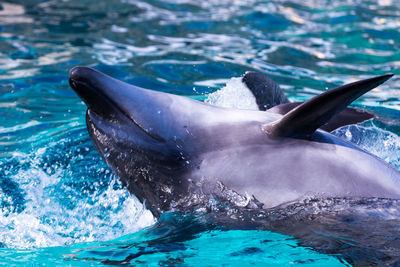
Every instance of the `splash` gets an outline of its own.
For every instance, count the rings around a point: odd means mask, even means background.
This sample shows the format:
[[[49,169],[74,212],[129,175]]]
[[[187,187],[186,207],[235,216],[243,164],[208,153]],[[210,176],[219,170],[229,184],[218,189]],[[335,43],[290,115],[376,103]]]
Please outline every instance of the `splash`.
[[[400,136],[392,132],[387,131],[377,127],[373,122],[368,122],[361,125],[351,125],[343,127],[335,131],[334,134],[348,141],[373,154],[400,169]]]
[[[232,108],[243,109],[258,110],[255,98],[248,88],[244,84],[241,77],[235,77],[227,81],[226,86],[217,91],[214,92],[208,95],[208,98],[204,101],[207,103],[223,107]]]
[[[3,172],[3,182],[0,188],[0,233],[0,245],[9,248],[31,248],[69,245],[82,242],[101,241],[113,239],[125,234],[137,231],[147,226],[154,224],[155,220],[150,211],[146,210],[142,204],[123,187],[119,181],[102,162],[87,137],[82,139],[74,140],[67,138],[36,149],[28,154],[19,153],[1,163],[0,167]]]

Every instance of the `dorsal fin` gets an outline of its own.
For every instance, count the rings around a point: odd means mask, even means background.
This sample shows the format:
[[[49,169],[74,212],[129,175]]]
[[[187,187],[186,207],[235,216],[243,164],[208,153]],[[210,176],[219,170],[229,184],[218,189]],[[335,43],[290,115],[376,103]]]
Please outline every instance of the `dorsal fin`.
[[[289,101],[283,92],[280,88],[278,84],[264,74],[257,72],[246,72],[242,79],[242,81],[246,84],[247,88],[251,91],[256,100],[257,105],[260,111],[264,111],[270,108],[280,104],[289,103]]]
[[[347,106],[359,97],[374,88],[378,86],[394,75],[392,74],[387,74],[385,75],[379,76],[359,81],[341,86],[323,93],[305,102],[292,110],[279,120],[263,126],[263,130],[271,137],[301,137],[310,135],[319,128],[328,122],[339,113],[344,110]]]
[[[351,108],[347,107],[330,120],[330,121],[319,128],[325,131],[331,132],[341,127],[348,125],[360,123],[375,117],[376,116],[374,113],[364,110],[355,108]],[[293,103],[288,103],[279,105],[271,108],[268,112],[284,115],[305,102],[295,102]]]
[[[253,95],[255,97],[258,108],[262,111],[268,110],[270,112],[276,113],[284,115],[304,102],[291,103],[280,88],[279,85],[267,76],[258,72],[246,72],[242,79],[246,86]],[[320,129],[330,132],[336,129],[347,125],[359,123],[365,121],[374,117],[375,115],[366,111],[352,108],[347,108],[339,113],[327,123],[321,126]]]

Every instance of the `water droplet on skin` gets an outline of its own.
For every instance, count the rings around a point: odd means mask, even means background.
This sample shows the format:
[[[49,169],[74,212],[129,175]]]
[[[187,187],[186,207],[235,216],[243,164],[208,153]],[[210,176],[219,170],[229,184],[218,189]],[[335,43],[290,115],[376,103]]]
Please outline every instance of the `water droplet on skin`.
[[[351,140],[352,139],[352,135],[350,131],[351,130],[347,130],[345,134],[345,135],[347,139],[347,140]]]

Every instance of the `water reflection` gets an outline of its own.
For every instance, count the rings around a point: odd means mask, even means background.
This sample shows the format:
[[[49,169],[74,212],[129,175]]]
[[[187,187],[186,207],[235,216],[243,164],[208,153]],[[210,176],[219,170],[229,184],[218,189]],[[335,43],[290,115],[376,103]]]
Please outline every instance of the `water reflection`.
[[[278,82],[293,101],[301,101],[341,84],[388,72],[400,75],[400,32],[400,9],[396,1],[384,0],[335,0],[283,0],[263,1],[255,0],[203,1],[181,0],[113,0],[105,1],[71,0],[33,1],[11,0],[0,2],[0,167],[1,180],[0,197],[1,208],[0,221],[4,246],[44,246],[113,238],[152,223],[152,217],[145,217],[139,224],[142,208],[127,192],[116,185],[88,139],[84,118],[85,106],[68,86],[68,70],[77,65],[92,66],[114,77],[139,86],[205,100],[209,94],[225,86],[228,80],[233,87],[237,77],[250,70],[262,71]],[[343,129],[339,134],[399,167],[399,143],[400,79],[396,76],[383,85],[364,96],[356,104],[390,118],[352,130],[349,138],[348,129]],[[217,100],[238,106],[246,103],[246,95],[233,90],[220,93]],[[49,199],[58,205],[49,208]],[[122,208],[114,212],[114,207],[122,203]],[[61,236],[67,229],[71,235]],[[59,218],[62,222],[53,221],[49,218]],[[19,223],[31,220],[29,225]]]
[[[33,19],[29,17],[25,16],[22,16],[25,14],[25,10],[24,6],[15,4],[9,3],[0,2],[0,8],[1,6],[0,13],[0,23],[7,23],[11,24],[22,23],[32,23]]]

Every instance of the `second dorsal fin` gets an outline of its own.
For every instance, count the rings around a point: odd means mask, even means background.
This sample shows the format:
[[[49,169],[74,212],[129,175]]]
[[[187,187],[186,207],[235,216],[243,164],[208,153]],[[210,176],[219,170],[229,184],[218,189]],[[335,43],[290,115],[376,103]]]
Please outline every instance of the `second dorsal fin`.
[[[263,130],[271,137],[301,137],[310,135],[319,128],[328,122],[339,113],[343,110],[351,103],[362,95],[381,84],[394,75],[392,74],[388,74],[379,76],[359,81],[341,86],[323,93],[303,103],[289,112],[279,120],[263,126]]]
[[[264,74],[257,72],[247,72],[242,79],[243,82],[251,92],[255,98],[259,109],[263,111],[270,109],[272,107],[282,104],[289,103],[289,101],[282,90],[280,88],[278,84]]]

